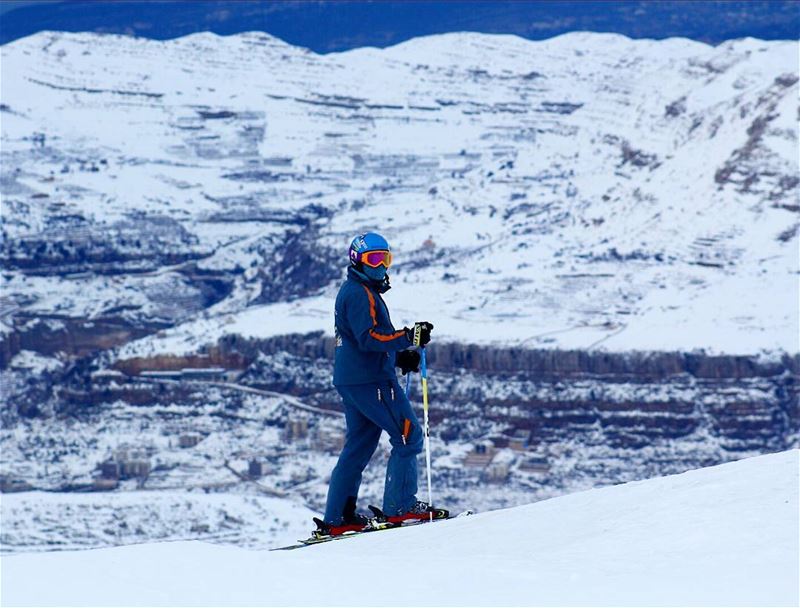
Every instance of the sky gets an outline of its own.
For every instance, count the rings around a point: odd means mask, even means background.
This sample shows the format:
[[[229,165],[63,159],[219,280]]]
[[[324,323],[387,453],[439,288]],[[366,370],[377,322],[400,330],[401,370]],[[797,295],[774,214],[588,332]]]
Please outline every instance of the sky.
[[[714,44],[733,38],[797,39],[800,26],[800,3],[793,1],[607,1],[432,1],[375,1],[353,0],[323,1],[177,1],[170,0],[66,1],[41,0],[37,2],[0,2],[0,45],[44,30],[109,32],[158,39],[171,39],[203,30],[225,35],[254,30],[267,32],[290,43],[324,53],[364,46],[386,47],[419,36],[457,31],[512,34],[535,40],[578,30],[619,33],[635,38],[685,37]]]

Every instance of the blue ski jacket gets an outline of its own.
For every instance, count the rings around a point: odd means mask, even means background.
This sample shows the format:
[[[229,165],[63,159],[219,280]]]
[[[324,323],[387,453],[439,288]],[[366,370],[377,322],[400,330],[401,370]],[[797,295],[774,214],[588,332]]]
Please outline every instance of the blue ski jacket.
[[[397,330],[393,327],[388,310],[377,288],[372,282],[363,279],[350,267],[347,279],[340,288],[335,302],[335,331],[336,341],[333,384],[337,386],[373,383],[396,378],[395,365],[395,353],[412,345],[404,329]]]

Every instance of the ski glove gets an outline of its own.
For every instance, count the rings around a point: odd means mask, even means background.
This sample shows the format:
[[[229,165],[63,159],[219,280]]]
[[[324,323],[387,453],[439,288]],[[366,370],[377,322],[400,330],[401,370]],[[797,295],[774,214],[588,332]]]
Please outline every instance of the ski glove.
[[[400,351],[396,354],[395,365],[401,369],[403,376],[411,372],[419,372],[419,366],[421,358],[419,352],[412,350],[403,350],[405,351]]]
[[[413,346],[422,347],[429,343],[431,331],[434,327],[432,323],[428,322],[416,322],[413,328],[406,328],[406,334],[408,338],[412,343]]]

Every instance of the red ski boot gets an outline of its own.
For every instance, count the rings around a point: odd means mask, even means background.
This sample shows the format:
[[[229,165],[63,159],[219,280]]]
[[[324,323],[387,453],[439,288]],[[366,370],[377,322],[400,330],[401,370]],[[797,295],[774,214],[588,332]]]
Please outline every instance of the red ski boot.
[[[372,529],[369,518],[360,514],[354,514],[340,524],[336,525],[329,524],[317,518],[313,519],[318,528],[312,532],[312,537],[319,538],[329,536],[339,536],[348,533],[366,531]]]
[[[402,514],[390,515],[384,515],[387,522],[397,524],[423,522],[431,520],[431,515],[433,520],[442,519],[447,519],[449,516],[449,511],[445,509],[435,508],[422,501],[418,501],[408,511]]]

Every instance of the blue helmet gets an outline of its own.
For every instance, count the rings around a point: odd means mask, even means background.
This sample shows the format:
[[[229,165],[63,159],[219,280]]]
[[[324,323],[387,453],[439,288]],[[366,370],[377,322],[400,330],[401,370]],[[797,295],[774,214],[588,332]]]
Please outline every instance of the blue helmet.
[[[357,271],[372,280],[381,281],[385,278],[387,269],[391,265],[392,257],[390,246],[384,237],[376,233],[370,232],[355,237],[349,247],[349,258],[351,266]]]

